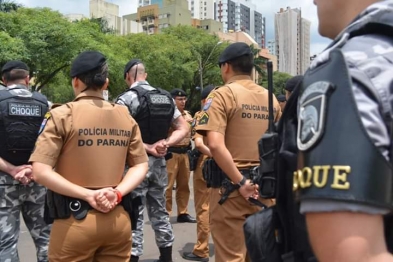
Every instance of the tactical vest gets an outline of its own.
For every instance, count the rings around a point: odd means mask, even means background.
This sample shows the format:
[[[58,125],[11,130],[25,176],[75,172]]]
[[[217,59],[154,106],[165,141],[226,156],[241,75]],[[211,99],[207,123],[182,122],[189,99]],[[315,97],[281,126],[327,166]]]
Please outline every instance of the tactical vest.
[[[147,90],[141,86],[137,86],[128,90],[127,92],[136,92],[140,103],[138,111],[134,118],[138,124],[141,131],[143,143],[152,144],[158,141],[166,138],[172,121],[175,109],[175,104],[170,94],[165,90],[158,88],[151,90]]]
[[[366,204],[386,208],[392,208],[392,171],[391,166],[381,154],[372,142],[366,133],[359,117],[351,89],[352,81],[347,69],[345,60],[340,49],[352,37],[369,34],[378,34],[393,37],[393,23],[390,12],[381,11],[374,15],[368,15],[366,22],[353,24],[330,45],[329,61],[306,72],[302,84],[296,87],[287,103],[278,128],[281,142],[279,170],[277,185],[277,211],[279,219],[279,228],[282,233],[280,245],[280,252],[284,261],[316,261],[308,241],[304,215],[300,215],[298,199],[344,199],[349,202]],[[351,174],[347,176],[349,184],[341,183],[341,190],[334,190],[330,187],[326,190],[318,190],[315,184],[310,185],[309,174],[309,168],[299,177],[299,173],[293,173],[298,169],[303,168],[305,162],[322,165],[326,163],[336,163],[343,166],[350,167]],[[331,154],[323,152],[323,156],[327,156],[331,159],[322,159],[319,154],[322,147],[315,146],[318,143],[329,143],[328,147],[322,148],[331,148]],[[354,155],[348,154],[342,144],[360,147],[360,154]],[[341,125],[340,130],[344,130],[341,123],[346,123],[347,130],[339,134],[332,132],[336,125]],[[321,187],[324,180],[322,170],[316,185]],[[330,172],[326,182],[329,187],[334,184]],[[299,112],[301,119],[298,119],[297,108],[298,98],[301,105]],[[297,138],[298,131],[304,132]],[[350,184],[351,190],[344,190]],[[311,120],[316,118],[325,122]],[[300,188],[293,194],[288,193]],[[298,146],[304,151],[298,151]],[[356,177],[350,176],[356,173]]]
[[[37,92],[32,92],[32,93],[23,87],[18,87],[8,90],[0,90],[0,157],[14,165],[19,165],[26,164],[35,145],[39,130],[45,114],[48,110],[48,103],[45,96]]]

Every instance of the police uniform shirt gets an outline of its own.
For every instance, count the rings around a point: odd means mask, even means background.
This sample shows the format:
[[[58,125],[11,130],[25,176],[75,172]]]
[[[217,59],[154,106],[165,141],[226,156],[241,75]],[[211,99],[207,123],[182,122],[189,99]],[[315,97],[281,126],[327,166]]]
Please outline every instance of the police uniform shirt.
[[[117,99],[116,103],[120,105],[123,105],[128,106],[131,110],[130,114],[134,117],[138,111],[138,109],[140,105],[137,93],[135,92],[126,92],[121,96]],[[155,88],[151,86],[150,86],[148,82],[146,81],[140,81],[132,84],[130,88],[131,88],[135,87],[139,85],[148,90],[152,90]],[[182,115],[181,113],[175,105],[175,111],[173,116],[173,120],[177,119],[178,117]]]
[[[384,92],[387,96],[391,96],[392,91],[390,87],[392,83],[393,63],[382,56],[389,52],[392,53],[389,57],[393,57],[392,49],[393,43],[393,39],[388,37],[375,34],[377,35],[367,35],[351,38],[341,49],[345,56],[348,66],[350,75],[355,79],[359,79],[365,83],[370,82]],[[370,95],[372,93],[359,81],[355,81],[352,86],[352,90],[361,121],[369,137],[385,158],[389,160],[390,140],[390,136],[383,115],[382,108],[386,106],[390,108],[390,114],[393,115],[393,110],[391,106],[391,101],[386,101],[383,97],[379,100],[387,102],[383,106]],[[341,211],[360,212],[372,214],[387,214],[389,211],[385,209],[366,205],[345,202],[322,200],[303,200],[301,204],[301,212],[324,212]],[[319,55],[313,62],[311,67],[314,67],[327,60],[330,52],[337,46],[333,46]],[[389,3],[380,2],[368,7],[369,12],[357,19],[367,19],[367,14],[372,13]],[[354,152],[355,155],[362,152]],[[390,15],[389,19],[393,19]],[[348,145],[341,145],[344,147]]]
[[[203,114],[201,115],[196,127],[196,131],[204,136],[207,131],[213,131],[221,133],[225,136],[225,144],[232,156],[235,163],[238,168],[244,168],[259,165],[259,158],[257,142],[268,128],[268,91],[264,88],[254,83],[249,75],[239,75],[230,79],[227,84],[211,92],[207,98],[203,110]],[[274,95],[274,118],[276,122],[281,117],[281,109]]]
[[[143,145],[139,127],[126,108],[105,102],[102,95],[97,96],[96,92],[87,90],[78,95],[73,102],[58,107],[50,111],[50,117],[46,117],[43,124],[43,130],[37,140],[35,149],[29,161],[43,163],[55,167],[56,171],[72,182],[81,186],[93,188],[99,188],[118,185],[122,177],[125,163],[131,166],[149,161]]]
[[[192,135],[192,124],[191,119],[193,119],[191,115],[188,111],[184,110],[182,114],[181,112],[182,117],[184,118],[188,125],[190,129],[186,136],[178,143],[174,146],[176,147],[180,147],[189,146],[191,141]],[[168,136],[169,137],[172,133],[174,131],[172,127],[169,129]]]

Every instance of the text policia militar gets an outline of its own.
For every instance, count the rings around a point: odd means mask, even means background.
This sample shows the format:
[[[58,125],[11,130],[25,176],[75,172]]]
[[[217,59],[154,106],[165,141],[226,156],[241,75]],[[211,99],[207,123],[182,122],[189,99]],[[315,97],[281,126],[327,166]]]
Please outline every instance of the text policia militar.
[[[78,137],[79,135],[78,144],[79,147],[88,146],[112,146],[129,147],[129,139],[127,139],[131,137],[131,131],[111,128],[100,128],[95,127],[93,128],[82,128],[78,130]],[[124,137],[122,139],[118,137]]]
[[[267,106],[263,106],[251,104],[242,104],[242,115],[241,117],[243,118],[264,119],[268,120],[269,118],[268,111],[268,107]],[[274,109],[273,112],[276,113],[276,109]],[[262,112],[266,112],[266,114],[264,113],[260,113]]]

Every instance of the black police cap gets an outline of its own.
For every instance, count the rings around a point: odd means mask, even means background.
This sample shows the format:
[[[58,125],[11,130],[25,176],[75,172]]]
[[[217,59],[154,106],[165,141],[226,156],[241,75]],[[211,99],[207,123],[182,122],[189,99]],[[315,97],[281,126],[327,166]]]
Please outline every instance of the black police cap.
[[[252,51],[250,47],[245,43],[241,42],[237,42],[230,45],[222,52],[219,58],[219,64],[220,64],[234,60],[237,58],[238,58],[245,55],[252,55]]]
[[[95,69],[99,69],[102,65],[106,63],[106,59],[104,55],[99,52],[95,51],[85,51],[78,55],[74,60],[71,66],[71,70],[70,75],[73,78],[79,75],[87,73]]]
[[[297,85],[303,80],[303,76],[302,75],[298,75],[294,77],[293,77],[288,80],[287,81],[285,87],[286,90],[290,92],[292,92]]]
[[[1,74],[8,72],[15,69],[20,69],[24,70],[29,71],[29,67],[23,62],[22,61],[14,60],[15,61],[10,61],[8,62],[3,66],[1,70]]]
[[[124,71],[124,80],[126,77],[126,75],[129,70],[135,65],[143,63],[142,62],[142,61],[138,59],[133,59],[129,61],[126,65]]]
[[[202,90],[201,95],[201,100],[206,99],[212,90],[215,88],[214,85],[209,85],[207,86]]]
[[[281,95],[283,94],[277,96],[278,103],[279,102],[285,102],[286,100],[286,99],[285,95]]]
[[[180,96],[187,96],[186,92],[184,90],[177,88],[175,89],[173,89],[170,93],[173,97]]]

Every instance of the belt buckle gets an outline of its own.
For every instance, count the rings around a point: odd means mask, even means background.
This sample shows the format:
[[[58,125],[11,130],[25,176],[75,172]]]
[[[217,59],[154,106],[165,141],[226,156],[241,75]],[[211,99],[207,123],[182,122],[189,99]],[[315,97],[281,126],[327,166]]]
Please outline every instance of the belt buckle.
[[[80,210],[82,205],[80,201],[78,200],[73,200],[69,203],[69,207],[71,211],[76,212]]]

